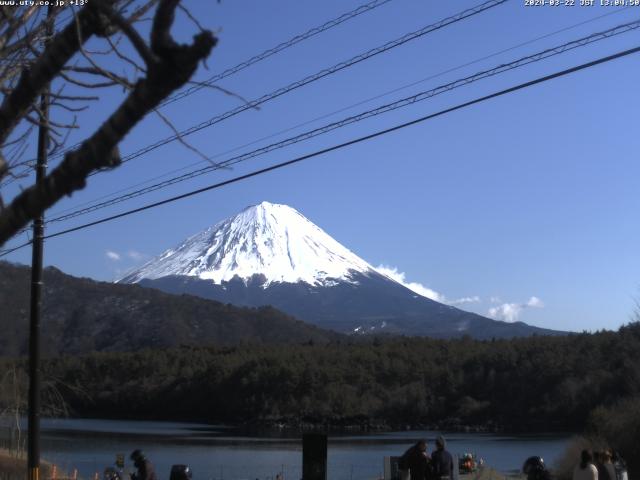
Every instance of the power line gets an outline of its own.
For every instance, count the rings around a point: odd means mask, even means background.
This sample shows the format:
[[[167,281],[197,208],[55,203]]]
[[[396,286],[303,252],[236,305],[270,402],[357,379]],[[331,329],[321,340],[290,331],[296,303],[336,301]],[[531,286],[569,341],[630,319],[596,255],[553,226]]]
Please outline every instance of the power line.
[[[410,33],[353,57],[348,60],[339,63],[262,96],[221,114],[215,116],[201,123],[179,132],[176,134],[157,141],[127,155],[121,157],[121,165],[148,153],[160,147],[214,125],[243,112],[257,107],[276,98],[373,57],[433,32],[507,2],[509,0],[489,0],[474,7],[467,9]],[[66,149],[52,156],[54,158],[65,154],[70,149]],[[92,172],[89,177],[101,172],[99,170]]]
[[[236,73],[248,67],[285,50],[301,42],[359,16],[374,9],[392,1],[393,0],[373,0],[339,16],[319,26],[314,27],[305,32],[299,34],[240,63],[219,73],[200,83],[170,97],[160,104],[160,107],[164,106],[186,97],[200,90]],[[62,156],[74,149],[79,147],[82,143],[77,143],[66,148],[51,156],[51,158],[57,158]],[[31,163],[35,163],[35,158],[21,163],[15,166],[27,165]],[[69,18],[73,18],[72,14]]]
[[[471,61],[465,63],[393,89],[331,112],[295,125],[217,154],[210,157],[212,160],[261,142],[329,117],[386,96],[455,71],[519,48],[584,25],[608,16],[618,14],[632,7],[628,6],[621,9],[614,10],[529,40]],[[168,176],[207,162],[198,161],[137,183],[65,209],[59,210],[57,214],[62,214],[110,197]]]
[[[160,106],[164,106],[191,95],[196,92],[244,69],[267,58],[291,47],[303,41],[360,15],[376,8],[391,1],[392,0],[374,0],[340,16],[327,22],[321,26],[315,27],[286,41],[232,67],[222,72],[211,77],[205,81],[199,84],[177,93],[166,99]]]
[[[315,137],[363,120],[399,109],[450,91],[456,88],[552,57],[595,42],[640,28],[640,20],[629,23],[617,26],[603,32],[598,32],[528,56],[474,74],[437,87],[366,111],[280,141],[228,159],[216,165],[210,165],[129,193],[62,215],[50,219],[47,223],[64,221],[108,207],[181,182],[206,174],[224,167],[230,166],[256,157]]]
[[[272,171],[286,167],[303,161],[312,158],[378,137],[455,111],[539,84],[605,63],[639,52],[640,46],[629,49],[538,78],[464,103],[385,129],[336,145],[240,176],[144,206],[48,235],[46,239],[53,238],[114,220],[186,198],[211,190],[215,189]]]
[[[32,243],[31,239],[29,241],[17,246],[10,249],[4,249],[0,250],[0,258],[8,255],[27,246],[32,244]]]
[[[121,164],[125,163],[167,144],[212,126],[245,111],[255,108],[265,103],[297,89],[359,63],[370,58],[455,23],[478,14],[502,4],[509,0],[489,0],[483,3],[410,33],[353,57],[348,60],[339,63],[262,96],[221,114],[215,116],[201,123],[184,130],[175,135],[164,138],[125,156],[121,160]],[[97,171],[92,174],[100,173]]]

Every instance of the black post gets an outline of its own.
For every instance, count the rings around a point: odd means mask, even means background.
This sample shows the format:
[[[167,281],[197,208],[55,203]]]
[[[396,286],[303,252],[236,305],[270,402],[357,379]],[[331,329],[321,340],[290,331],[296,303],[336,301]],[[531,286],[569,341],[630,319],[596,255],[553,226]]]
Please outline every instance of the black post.
[[[327,480],[327,435],[318,433],[303,434],[303,465],[302,480]]]
[[[40,460],[40,328],[42,288],[44,221],[44,214],[40,214],[33,222],[33,232],[31,285],[29,356],[29,387],[28,410],[28,480],[39,480]],[[49,128],[48,124],[49,112],[49,85],[42,92],[40,100],[40,122],[38,136],[36,175],[36,183],[40,183],[46,175]],[[53,23],[52,18],[53,8],[50,4],[47,15],[49,22],[46,29],[45,46],[48,39],[53,33]]]

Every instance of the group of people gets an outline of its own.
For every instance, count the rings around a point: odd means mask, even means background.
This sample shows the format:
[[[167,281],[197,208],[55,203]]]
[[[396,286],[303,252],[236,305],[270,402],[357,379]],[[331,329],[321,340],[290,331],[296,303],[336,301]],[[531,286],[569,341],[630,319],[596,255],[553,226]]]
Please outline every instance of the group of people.
[[[134,464],[136,471],[130,474],[130,480],[157,480],[156,474],[152,463],[149,461],[141,450],[136,449],[132,453],[130,457]],[[103,479],[106,480],[123,480],[123,473],[124,463],[116,464],[116,468],[111,466],[105,469]]]
[[[153,465],[141,450],[135,450],[130,457],[134,464],[136,471],[130,474],[130,480],[158,480]],[[172,466],[170,474],[169,480],[191,480],[192,476],[191,469],[186,465],[177,464]],[[119,477],[117,478],[105,478],[105,480],[121,480]]]
[[[446,442],[443,436],[438,436],[435,441],[436,448],[429,456],[427,441],[422,439],[417,442],[404,453],[399,459],[398,466],[401,472],[410,473],[411,480],[453,480],[454,465],[452,456],[446,449]],[[574,468],[572,480],[628,480],[626,465],[623,459],[609,448],[599,451],[582,450],[580,461]],[[132,480],[157,480],[156,474],[152,464],[140,450],[135,450],[130,457],[136,468],[136,472],[130,475]],[[523,471],[527,476],[527,480],[550,480],[551,476],[545,465],[542,458],[534,456],[527,459],[523,466]],[[189,468],[183,465],[173,465],[170,480],[191,480],[191,473]],[[107,477],[105,470],[105,480],[121,480],[119,476]]]
[[[440,436],[435,440],[436,450],[429,455],[426,440],[420,440],[406,451],[400,458],[398,465],[401,472],[401,478],[406,478],[409,472],[411,480],[452,480],[454,467],[452,455],[446,450],[446,443],[444,437]],[[628,480],[628,476],[625,462],[618,454],[610,449],[606,449],[598,451],[582,450],[579,464],[574,468],[572,480]],[[523,471],[527,476],[527,480],[551,480],[552,476],[546,467],[542,458],[535,456],[527,459],[523,466]]]
[[[628,477],[625,463],[622,458],[610,449],[606,449],[599,451],[592,451],[584,449],[581,453],[580,463],[573,469],[573,480],[628,480]]]
[[[146,457],[141,450],[134,450],[129,458],[133,461],[136,468],[136,472],[130,475],[131,480],[157,480],[154,467],[151,463]]]
[[[452,455],[446,449],[446,440],[440,435],[435,441],[436,449],[429,455],[427,448],[427,442],[423,439],[419,441],[411,447],[400,457],[398,465],[401,471],[409,471],[412,480],[449,480],[453,478],[453,471],[454,467]]]
[[[592,452],[589,450],[582,450],[580,461],[574,468],[572,476],[572,480],[628,480],[626,465],[623,459],[609,448],[604,450]],[[541,457],[530,457],[525,462],[523,466],[523,471],[527,476],[527,480],[549,480],[552,478]]]

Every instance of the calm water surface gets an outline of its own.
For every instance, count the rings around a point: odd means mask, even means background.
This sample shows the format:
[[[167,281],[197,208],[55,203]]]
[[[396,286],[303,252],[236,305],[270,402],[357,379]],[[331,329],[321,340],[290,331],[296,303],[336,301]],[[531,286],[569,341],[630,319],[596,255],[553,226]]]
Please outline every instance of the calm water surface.
[[[286,480],[297,480],[301,478],[302,453],[301,434],[284,434],[280,436],[244,436],[231,429],[219,426],[183,423],[73,419],[54,420],[42,419],[42,457],[66,470],[76,469],[83,478],[92,478],[95,472],[102,474],[105,467],[113,465],[117,453],[126,454],[126,471],[133,468],[127,456],[136,448],[142,449],[155,466],[160,480],[168,480],[171,464],[186,464],[191,467],[195,480],[231,480],[250,479],[271,480],[282,471]],[[382,477],[384,456],[399,455],[419,438],[427,438],[432,449],[436,432],[404,431],[369,434],[347,435],[328,435],[328,480],[362,480]],[[529,455],[541,455],[550,466],[564,450],[570,435],[500,435],[452,433],[447,435],[448,449],[453,453],[474,452],[491,466],[501,471],[518,470]]]

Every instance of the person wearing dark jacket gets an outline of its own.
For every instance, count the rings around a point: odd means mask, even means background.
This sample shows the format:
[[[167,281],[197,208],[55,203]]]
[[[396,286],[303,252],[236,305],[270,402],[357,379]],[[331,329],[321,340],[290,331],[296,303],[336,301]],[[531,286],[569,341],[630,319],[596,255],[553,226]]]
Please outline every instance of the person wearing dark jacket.
[[[615,478],[611,478],[609,472],[605,466],[604,462],[606,458],[604,452],[600,451],[594,451],[593,454],[594,460],[594,464],[598,472],[598,480],[616,480]]]
[[[547,470],[542,457],[538,456],[533,456],[526,459],[522,470],[527,476],[527,480],[551,480],[551,476],[549,471]]]
[[[435,441],[436,445],[436,451],[433,452],[431,456],[431,463],[434,480],[453,479],[453,459],[450,453],[446,449],[446,441],[442,436],[438,436]]]
[[[138,472],[131,474],[131,480],[157,480],[154,468],[150,461],[144,455],[141,450],[135,450],[130,457],[133,462]]]
[[[401,457],[399,463],[399,468],[402,470],[410,470],[411,480],[431,480],[430,460],[427,454],[427,442],[424,440],[420,440],[406,451]]]

